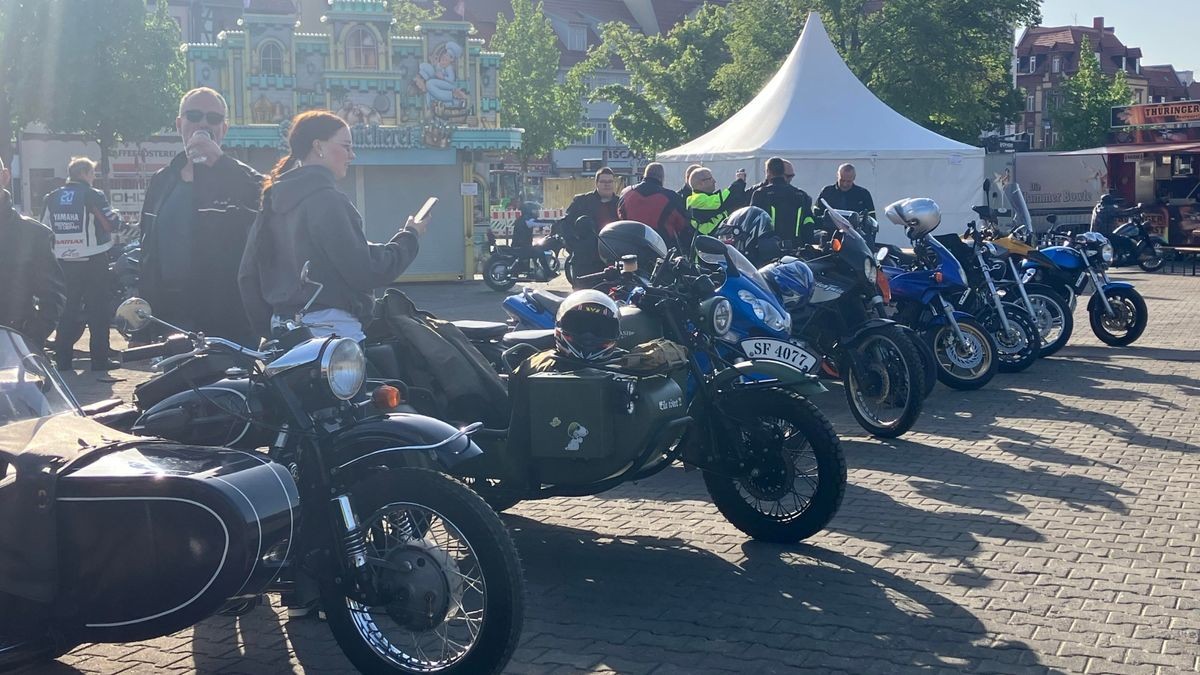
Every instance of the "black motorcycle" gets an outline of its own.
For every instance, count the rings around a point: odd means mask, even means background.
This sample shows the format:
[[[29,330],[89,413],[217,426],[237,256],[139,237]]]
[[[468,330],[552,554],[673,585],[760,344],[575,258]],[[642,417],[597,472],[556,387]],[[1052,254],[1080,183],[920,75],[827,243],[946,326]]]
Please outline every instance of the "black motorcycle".
[[[555,234],[533,239],[529,247],[505,245],[495,245],[491,253],[483,265],[483,280],[488,287],[497,291],[507,291],[520,282],[543,282],[551,280],[559,273],[561,266],[559,255],[564,247],[563,237]]]
[[[355,401],[364,380],[365,358],[354,340],[295,336],[295,345],[273,354],[166,326],[183,337],[126,351],[126,359],[166,357],[158,391],[178,390],[139,416],[128,436],[83,417],[63,389],[56,404],[42,400],[61,383],[43,359],[22,348],[12,358],[15,375],[0,372],[0,458],[17,467],[17,482],[0,481],[0,523],[23,523],[0,533],[0,667],[58,656],[82,643],[144,640],[176,632],[216,613],[239,614],[251,610],[265,590],[301,592],[311,578],[334,637],[351,662],[363,673],[498,673],[517,644],[523,617],[523,578],[517,552],[501,520],[475,493],[443,473],[482,453],[469,437],[476,427],[461,429],[415,414],[382,414],[370,400]],[[120,320],[133,331],[154,320],[145,301],[133,298],[120,307]],[[266,453],[202,446],[230,433],[242,447],[267,447]],[[41,460],[49,449],[65,455],[45,472],[21,473]],[[0,346],[18,344],[11,334],[0,334]],[[27,528],[29,515],[37,515],[44,528]],[[65,434],[50,432],[65,419],[70,423]]]
[[[1167,242],[1159,236],[1150,234],[1144,214],[1144,206],[1140,204],[1127,208],[1120,208],[1106,196],[1094,207],[1090,231],[1098,232],[1106,237],[1113,248],[1113,256],[1112,267],[1124,267],[1136,264],[1144,271],[1153,272],[1162,268],[1166,261],[1166,250]],[[1115,221],[1121,219],[1127,219],[1126,223],[1113,227]]]

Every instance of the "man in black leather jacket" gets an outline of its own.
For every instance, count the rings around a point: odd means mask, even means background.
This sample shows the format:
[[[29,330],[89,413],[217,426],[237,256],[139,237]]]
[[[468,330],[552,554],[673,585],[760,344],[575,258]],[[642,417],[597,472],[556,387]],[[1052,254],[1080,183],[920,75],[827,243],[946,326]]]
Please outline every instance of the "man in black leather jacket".
[[[65,302],[65,283],[62,271],[54,255],[54,236],[51,230],[35,220],[23,216],[17,212],[7,188],[11,179],[11,174],[0,158],[0,324],[21,331],[33,344],[34,348],[41,348],[49,334],[55,329]]]
[[[259,209],[262,176],[254,169],[223,153],[220,144],[228,130],[227,107],[219,93],[203,87],[184,94],[176,124],[187,148],[153,176],[149,184],[140,221],[142,254],[140,289],[159,317],[181,327],[241,342],[253,340],[239,292],[237,276],[247,237]]]

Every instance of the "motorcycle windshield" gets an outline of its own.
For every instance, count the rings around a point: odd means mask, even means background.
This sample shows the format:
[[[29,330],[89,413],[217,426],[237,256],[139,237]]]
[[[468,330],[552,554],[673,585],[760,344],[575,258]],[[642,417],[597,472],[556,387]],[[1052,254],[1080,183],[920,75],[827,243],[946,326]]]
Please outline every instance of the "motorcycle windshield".
[[[31,348],[20,333],[0,326],[0,427],[26,421],[61,415],[83,416],[77,403],[55,370],[40,352]]]
[[[1014,213],[1015,225],[1024,225],[1032,230],[1032,220],[1022,191],[1018,183],[1012,183],[1005,188],[1005,192]]]
[[[731,245],[726,244],[729,255],[739,273],[751,280],[765,292],[770,297],[774,297],[766,280],[754,265],[739,251]]]

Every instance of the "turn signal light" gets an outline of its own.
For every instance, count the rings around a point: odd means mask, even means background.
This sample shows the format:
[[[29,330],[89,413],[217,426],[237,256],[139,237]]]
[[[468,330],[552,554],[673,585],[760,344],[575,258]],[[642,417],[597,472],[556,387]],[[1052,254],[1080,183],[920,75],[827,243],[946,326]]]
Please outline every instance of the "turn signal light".
[[[933,276],[935,283],[941,284],[944,280],[944,276],[942,272],[936,271]]]
[[[840,252],[842,247],[842,243],[840,239],[834,239],[831,244],[831,247],[834,252]]]
[[[384,410],[391,410],[397,408],[404,402],[399,389],[393,386],[387,385],[381,385],[374,390],[372,394],[372,400],[373,404],[377,409]]]
[[[885,303],[890,304],[892,300],[892,292],[891,292],[889,279],[882,269],[877,269],[877,283],[883,299]]]

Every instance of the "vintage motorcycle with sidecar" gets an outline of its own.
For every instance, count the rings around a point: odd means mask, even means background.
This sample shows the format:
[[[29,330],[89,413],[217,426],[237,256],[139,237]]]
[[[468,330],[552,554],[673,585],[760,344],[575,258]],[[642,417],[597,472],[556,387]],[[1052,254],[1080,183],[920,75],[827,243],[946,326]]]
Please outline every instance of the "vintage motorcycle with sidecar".
[[[527,368],[534,359],[546,359],[555,345],[555,330],[506,332],[506,324],[460,324],[467,338],[495,337],[505,348],[504,357],[514,373],[507,381],[508,428],[482,429],[473,436],[485,452],[456,469],[498,510],[524,500],[597,494],[627,482],[647,478],[678,461],[702,471],[705,484],[717,508],[734,526],[758,540],[794,543],[823,530],[838,508],[845,491],[846,467],[840,444],[828,421],[804,394],[825,390],[814,377],[784,362],[749,358],[727,359],[716,343],[734,339],[730,331],[733,313],[728,299],[715,294],[721,273],[709,274],[686,257],[669,255],[663,240],[646,225],[627,220],[607,226],[600,234],[602,256],[608,264],[621,260],[628,285],[638,287],[620,311],[620,347],[629,351],[609,361],[578,361],[568,368]],[[374,364],[391,363],[396,370],[383,375],[408,380],[405,366],[423,359],[418,346],[399,340],[369,340],[366,352]],[[726,244],[701,235],[694,245],[708,255],[727,256]],[[444,410],[414,406],[425,414],[450,419]],[[639,270],[655,269],[648,280]]]
[[[0,327],[0,671],[52,659],[83,643],[140,641],[174,633],[216,614],[239,615],[255,608],[266,591],[297,591],[300,574],[314,581],[333,636],[352,663],[363,673],[498,673],[517,645],[523,614],[523,578],[515,546],[494,512],[464,485],[440,473],[406,466],[399,459],[407,455],[434,456],[448,468],[481,453],[466,432],[418,415],[364,416],[348,400],[362,386],[363,356],[355,342],[336,338],[306,340],[264,368],[263,354],[222,339],[187,334],[193,360],[215,355],[257,375],[262,402],[286,410],[266,453],[205,446],[118,431],[86,416],[52,367],[15,332]],[[121,305],[121,320],[133,331],[153,320],[147,304],[136,297]],[[179,341],[132,349],[137,358],[168,356]],[[363,451],[362,438],[387,430],[392,436],[389,446]],[[227,411],[256,425],[242,410]]]

